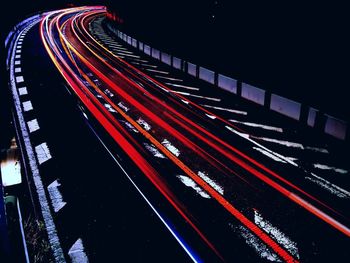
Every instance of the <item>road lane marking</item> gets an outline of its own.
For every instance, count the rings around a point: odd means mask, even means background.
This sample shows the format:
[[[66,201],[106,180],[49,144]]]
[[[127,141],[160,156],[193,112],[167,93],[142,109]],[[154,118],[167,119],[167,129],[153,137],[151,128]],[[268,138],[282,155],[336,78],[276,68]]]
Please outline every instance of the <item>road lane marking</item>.
[[[202,179],[215,190],[222,195],[224,194],[224,188],[218,184],[213,180],[204,172],[199,171],[198,174],[198,176]]]
[[[230,122],[242,124],[248,126],[260,128],[264,129],[278,132],[282,133],[283,131],[283,129],[282,128],[266,125],[255,123],[249,122],[245,122],[232,119],[229,119]]]
[[[152,69],[145,69],[148,71],[157,73],[164,74],[168,75],[169,73],[170,72],[158,70]]]
[[[185,89],[198,91],[200,89],[198,88],[185,85],[178,84],[172,83],[167,82],[167,83],[164,84],[170,85],[176,87],[184,88]]]
[[[85,252],[85,247],[84,249],[83,243],[81,238],[80,238],[72,245],[73,246],[69,249],[68,254],[71,259],[71,262],[74,263],[89,263],[88,257],[87,256]]]
[[[317,163],[313,164],[314,168],[325,170],[333,170],[333,171],[341,174],[345,174],[348,173],[348,170],[347,170],[340,168],[330,166],[323,164],[322,164]]]
[[[37,156],[39,164],[41,164],[51,159],[52,157],[46,142],[40,144],[36,146],[35,145],[35,149]]]
[[[31,133],[40,129],[37,119],[33,119],[33,120],[27,122],[28,128],[29,128],[29,132]]]
[[[243,115],[247,115],[248,113],[245,111],[238,110],[226,108],[215,106],[203,104],[200,105],[207,108],[212,108],[218,110],[225,111],[237,114]]]
[[[24,80],[23,76],[17,76],[16,78],[16,82],[19,83],[24,82]]]
[[[16,60],[15,63],[15,65],[20,65],[21,64],[20,60]]]
[[[181,79],[169,77],[158,75],[154,75],[155,77],[168,80],[173,81],[183,82],[183,80]]]
[[[174,155],[177,157],[180,155],[180,151],[173,145],[166,139],[165,139],[160,143],[164,146]]]
[[[20,73],[22,71],[20,67],[16,67],[15,69],[15,73]]]
[[[184,92],[177,91],[173,90],[169,91],[175,93],[176,93],[181,95],[193,97],[198,98],[214,101],[219,102],[222,100],[218,98],[208,97],[197,95],[192,94]]]
[[[163,159],[167,158],[160,152],[159,151],[153,144],[151,145],[147,143],[144,143],[144,145],[148,151],[150,151],[153,155],[153,156]]]
[[[28,94],[27,89],[26,87],[22,87],[18,89],[19,93],[19,95],[27,95]]]
[[[22,103],[24,111],[26,112],[34,109],[33,108],[31,101],[26,101]]]
[[[57,179],[51,183],[47,188],[50,196],[53,208],[56,213],[60,211],[67,203],[64,201],[61,193],[58,188],[58,187],[62,185],[59,183]]]
[[[282,145],[289,147],[298,148],[304,150],[304,146],[300,143],[292,142],[284,140],[279,140],[277,139],[264,137],[250,136],[251,138],[261,140],[268,142],[274,143]]]
[[[178,177],[182,183],[188,187],[192,188],[194,190],[202,197],[207,199],[211,199],[210,195],[205,192],[198,184],[189,177],[187,176],[181,175],[177,175],[177,179]]]

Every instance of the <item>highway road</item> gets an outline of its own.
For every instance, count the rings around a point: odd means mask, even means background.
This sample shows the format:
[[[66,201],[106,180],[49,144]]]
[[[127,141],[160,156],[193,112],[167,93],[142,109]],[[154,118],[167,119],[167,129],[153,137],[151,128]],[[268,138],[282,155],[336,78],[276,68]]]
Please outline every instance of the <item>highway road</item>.
[[[106,12],[103,6],[65,9],[46,13],[23,31],[15,41],[10,68],[14,100],[18,102],[17,112],[28,123],[21,128],[23,137],[28,133],[30,142],[26,148],[30,157],[30,143],[41,175],[41,207],[50,206],[45,224],[55,230],[48,236],[57,262],[117,262],[121,261],[138,262],[158,261],[177,262],[344,262],[350,255],[349,165],[341,151],[308,130],[294,128],[292,122],[272,113],[266,113],[222,90],[214,90],[210,85],[190,77],[157,61],[120,41],[106,26]]]

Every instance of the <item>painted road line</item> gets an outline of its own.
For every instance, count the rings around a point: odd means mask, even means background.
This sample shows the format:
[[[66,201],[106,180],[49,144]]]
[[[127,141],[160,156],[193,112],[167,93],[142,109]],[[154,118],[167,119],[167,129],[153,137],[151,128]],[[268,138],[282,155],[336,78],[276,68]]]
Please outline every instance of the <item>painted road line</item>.
[[[208,194],[194,181],[190,177],[182,175],[177,175],[177,179],[178,177],[182,183],[188,187],[191,188],[197,192],[200,196],[204,198],[209,199],[211,198],[209,194]]]
[[[39,164],[41,164],[47,161],[52,158],[52,157],[46,142],[45,142],[38,145],[35,148],[35,149],[37,156]]]
[[[174,155],[177,157],[180,155],[180,151],[174,146],[166,139],[165,139],[160,143],[164,146]]]
[[[198,174],[199,177],[201,178],[214,189],[219,193],[222,195],[224,194],[224,188],[221,186],[207,175],[207,173],[199,171]]]
[[[30,139],[29,134],[24,117],[22,111],[21,104],[17,90],[14,73],[14,67],[15,53],[13,49],[10,62],[10,81],[13,98],[17,116],[19,124],[19,129],[21,133],[23,140],[24,145],[23,149],[28,157],[29,166],[38,197],[39,202],[45,226],[45,229],[47,232],[48,239],[53,253],[54,259],[56,263],[66,263],[65,259],[57,233],[56,227],[52,217],[50,208],[48,202],[43,184],[38,167],[37,161],[35,155]],[[38,20],[33,23],[40,22]],[[18,38],[16,41],[18,42]]]
[[[59,180],[56,180],[53,182],[47,187],[51,201],[53,208],[56,213],[60,211],[67,203],[63,201],[63,199],[62,195],[59,190],[58,187],[62,185],[57,181]]]
[[[261,137],[251,136],[251,138],[265,141],[282,145],[289,147],[298,148],[304,150],[304,146],[300,143],[292,142],[284,140],[280,140],[272,138]]]
[[[164,74],[168,75],[170,73],[168,72],[159,70],[149,69],[145,69],[148,71],[157,73]]]
[[[344,169],[331,166],[330,166],[323,164],[315,163],[317,164],[313,164],[314,168],[320,169],[323,170],[333,170],[333,171],[341,174],[345,174],[349,171]]]
[[[207,108],[217,109],[215,110],[225,111],[237,114],[243,115],[247,115],[248,113],[245,111],[238,110],[234,109],[226,108],[215,106],[203,104],[200,105]]]
[[[176,87],[184,88],[185,89],[198,91],[200,89],[198,88],[189,86],[178,84],[171,83],[168,82],[164,84],[170,85]]]
[[[26,87],[22,87],[18,89],[19,93],[19,95],[27,95],[28,94],[27,89]]]
[[[20,73],[22,71],[20,67],[16,67],[15,69],[15,73]]]
[[[24,80],[23,76],[17,76],[16,78],[16,82],[19,83],[24,82]]]
[[[16,65],[20,65],[21,64],[20,60],[16,60],[14,64]]]
[[[82,240],[80,237],[72,246],[69,250],[68,253],[69,257],[71,258],[71,262],[74,263],[88,263],[89,261],[87,255],[86,255]]]
[[[22,103],[24,111],[26,112],[34,109],[33,108],[31,101],[26,101]]]
[[[252,127],[262,128],[262,129],[274,131],[282,133],[283,131],[283,129],[282,128],[266,125],[255,123],[249,122],[245,122],[232,119],[229,119],[230,122],[237,123]]]
[[[29,132],[31,133],[40,129],[37,119],[33,119],[33,120],[27,122],[28,128],[29,128]]]
[[[219,102],[222,100],[220,99],[211,97],[207,97],[198,95],[196,95],[184,92],[176,91],[172,90],[171,92],[186,96],[194,97],[208,100]]]
[[[167,77],[159,75],[154,75],[155,77],[168,80],[173,81],[183,82],[183,80],[181,79],[169,77]]]

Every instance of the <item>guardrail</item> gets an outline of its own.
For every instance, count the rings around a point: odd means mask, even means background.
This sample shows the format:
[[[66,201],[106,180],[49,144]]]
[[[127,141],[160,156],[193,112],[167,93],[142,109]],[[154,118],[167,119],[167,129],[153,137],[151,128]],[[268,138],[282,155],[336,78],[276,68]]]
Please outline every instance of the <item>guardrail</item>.
[[[296,101],[268,92],[265,90],[208,69],[169,54],[144,43],[122,32],[116,28],[111,23],[107,23],[107,28],[119,38],[128,44],[136,48],[147,55],[168,65],[174,68],[182,71],[194,77],[241,97],[258,105],[263,106],[270,110],[297,121],[312,128],[318,128],[323,132],[336,138],[342,140],[349,140],[348,124],[346,121],[333,117],[314,108]],[[305,118],[302,117],[305,113]]]

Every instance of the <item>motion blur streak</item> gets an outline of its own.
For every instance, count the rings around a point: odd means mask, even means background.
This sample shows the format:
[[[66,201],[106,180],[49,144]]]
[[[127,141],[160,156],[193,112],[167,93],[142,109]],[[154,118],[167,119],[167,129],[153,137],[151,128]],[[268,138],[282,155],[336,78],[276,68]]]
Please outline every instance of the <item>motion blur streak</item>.
[[[286,262],[299,262],[298,258],[293,255],[275,238],[254,223],[254,218],[249,213],[259,199],[280,197],[280,206],[292,207],[301,218],[307,210],[308,216],[315,216],[327,225],[350,237],[350,229],[341,222],[349,220],[338,209],[307,189],[302,189],[303,185],[297,180],[293,182],[253,157],[249,156],[247,148],[252,148],[251,143],[234,134],[230,134],[237,142],[237,146],[225,139],[225,126],[229,126],[236,131],[245,132],[226,120],[182,96],[174,93],[167,87],[115,55],[96,40],[87,29],[94,19],[105,15],[105,8],[98,6],[66,9],[48,13],[43,19],[40,25],[41,39],[52,61],[76,95],[89,112],[130,159],[138,169],[151,183],[218,258],[225,262],[225,254],[212,238],[212,232],[204,226],[205,219],[188,204],[185,197],[173,185],[171,173],[184,173],[211,197],[214,202],[207,205],[220,210],[223,215],[227,216],[240,226],[244,226],[264,244]],[[166,157],[168,175],[158,168],[164,164],[157,163],[144,147],[144,143],[150,143]],[[201,171],[208,171],[208,178],[222,185],[224,190],[220,192],[200,176]],[[176,154],[163,144],[165,140],[172,143],[177,150]],[[137,136],[124,126],[122,122],[128,122],[137,132]],[[150,128],[146,130],[139,122],[140,118],[147,121]],[[293,167],[292,172],[299,175],[303,172]],[[235,191],[246,194],[238,197]],[[184,104],[181,100],[187,100],[189,104]],[[186,252],[192,256],[189,248]],[[182,245],[181,238],[176,238]],[[208,114],[214,118],[207,118]]]

